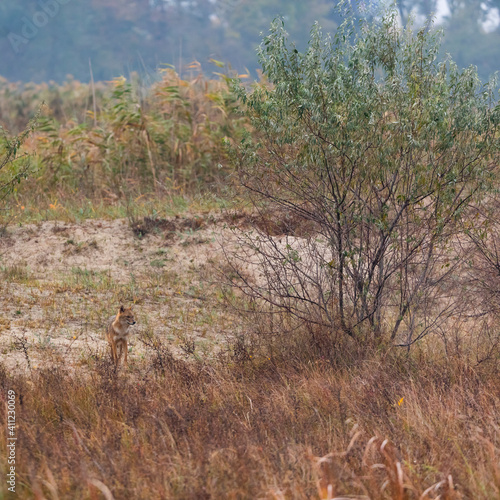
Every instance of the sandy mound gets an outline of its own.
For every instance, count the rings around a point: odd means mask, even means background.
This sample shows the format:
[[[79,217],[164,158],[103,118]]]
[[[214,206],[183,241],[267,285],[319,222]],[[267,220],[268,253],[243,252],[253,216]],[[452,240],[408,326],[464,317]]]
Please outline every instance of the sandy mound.
[[[159,221],[148,219],[131,226],[127,220],[89,220],[81,224],[57,222],[50,222],[9,228],[7,235],[0,239],[1,294],[0,299],[0,349],[4,363],[10,368],[36,367],[45,362],[86,363],[92,358],[107,355],[108,348],[103,336],[105,321],[122,303],[134,304],[138,325],[133,338],[129,360],[145,355],[145,348],[139,340],[141,334],[153,333],[162,337],[179,353],[195,351],[194,355],[209,355],[209,346],[234,330],[234,318],[221,305],[217,298],[217,291],[212,282],[214,265],[221,257],[221,241],[229,245],[234,237],[224,220],[208,217],[178,217]]]

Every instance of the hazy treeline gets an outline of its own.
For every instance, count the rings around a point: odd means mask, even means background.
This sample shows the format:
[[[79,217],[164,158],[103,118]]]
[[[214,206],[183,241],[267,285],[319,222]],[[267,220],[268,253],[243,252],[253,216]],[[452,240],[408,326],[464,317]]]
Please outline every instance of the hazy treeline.
[[[335,10],[335,3],[327,0],[313,0],[307,3],[296,0],[203,0],[191,1],[169,0],[140,0],[130,1],[106,0],[82,2],[71,0],[20,0],[0,3],[0,75],[10,80],[39,81],[55,80],[61,82],[70,74],[82,81],[90,81],[89,60],[96,80],[109,80],[121,74],[127,76],[133,70],[152,75],[159,65],[167,63],[179,68],[197,59],[208,69],[210,58],[230,63],[239,71],[255,71],[258,67],[255,49],[258,44],[260,32],[267,32],[271,20],[278,14],[284,17],[291,38],[303,48],[308,38],[310,29],[316,19],[326,31],[333,31],[341,20]],[[404,23],[412,11],[417,18],[417,22],[434,13],[447,32],[443,50],[450,52],[459,67],[477,64],[479,75],[484,79],[500,68],[500,38],[498,0],[456,2],[449,0],[444,7],[435,0],[401,1],[397,5]],[[365,8],[357,11],[365,17],[373,14],[375,8]]]

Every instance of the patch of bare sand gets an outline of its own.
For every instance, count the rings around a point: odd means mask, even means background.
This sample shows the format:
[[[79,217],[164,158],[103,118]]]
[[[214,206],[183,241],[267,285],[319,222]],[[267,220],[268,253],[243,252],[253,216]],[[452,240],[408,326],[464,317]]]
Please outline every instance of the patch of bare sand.
[[[9,227],[7,236],[0,240],[0,266],[2,270],[0,285],[0,350],[2,360],[8,369],[25,369],[29,365],[33,368],[50,363],[64,363],[70,365],[108,354],[103,332],[106,318],[115,311],[121,302],[134,303],[138,324],[131,338],[131,359],[145,357],[147,353],[137,334],[150,332],[165,338],[180,355],[196,344],[198,356],[208,355],[214,344],[226,334],[229,328],[234,331],[236,319],[218,303],[208,284],[216,261],[221,258],[220,243],[235,243],[233,232],[227,229],[224,221],[209,217],[203,219],[188,217],[170,219],[157,224],[151,223],[141,232],[124,220],[88,220],[82,223],[46,222],[18,227]]]
[[[207,243],[202,247],[189,244],[189,235],[179,234],[177,238],[166,238],[162,231],[152,232],[141,238],[136,237],[130,227],[126,219],[112,221],[96,220],[89,220],[81,224],[52,222],[9,228],[9,234],[0,245],[0,255],[3,265],[20,265],[27,266],[37,279],[45,279],[52,273],[78,267],[96,271],[110,272],[114,279],[126,279],[132,271],[139,271],[151,265],[151,250],[159,251],[169,249],[176,260],[200,263],[205,261],[214,249],[213,238],[213,229],[207,228],[196,233],[196,238],[192,238],[193,243]]]

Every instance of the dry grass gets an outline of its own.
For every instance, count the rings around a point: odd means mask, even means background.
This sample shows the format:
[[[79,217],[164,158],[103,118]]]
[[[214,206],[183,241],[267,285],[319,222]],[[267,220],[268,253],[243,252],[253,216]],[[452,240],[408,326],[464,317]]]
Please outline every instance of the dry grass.
[[[61,86],[17,86],[0,80],[0,109],[4,123],[12,132],[23,128],[42,98],[48,102],[48,113],[28,147],[37,151],[37,173],[22,185],[0,217],[0,394],[4,400],[8,389],[17,392],[17,497],[41,499],[299,499],[444,500],[500,498],[500,396],[498,360],[498,315],[489,314],[487,328],[457,318],[457,327],[443,333],[444,344],[431,335],[409,352],[369,344],[362,347],[338,332],[291,329],[268,318],[257,320],[226,305],[242,305],[235,291],[212,284],[220,256],[217,240],[233,250],[237,245],[226,225],[237,231],[254,227],[273,235],[311,236],[316,226],[282,213],[234,213],[213,218],[214,211],[235,201],[224,185],[230,172],[223,142],[239,137],[248,124],[238,114],[227,80],[207,80],[201,74],[183,81],[172,71],[164,71],[148,90],[137,81],[116,80],[97,86],[96,116],[93,112],[90,87],[71,81]],[[130,368],[115,370],[101,332],[106,319],[120,303],[134,303],[138,324],[131,345]],[[488,289],[496,301],[497,275],[487,267]],[[0,466],[7,470],[6,439],[0,439]],[[5,480],[0,482],[0,499],[9,497]],[[0,410],[4,422],[6,404]]]
[[[122,77],[98,85],[96,112],[94,117],[91,87],[71,80],[62,85],[16,85],[0,80],[0,124],[12,133],[25,126],[43,100],[48,105],[43,108],[35,132],[23,146],[22,152],[31,154],[32,176],[20,186],[16,195],[19,209],[37,212],[56,212],[75,205],[89,217],[100,204],[103,211],[123,211],[139,205],[138,200],[155,205],[175,205],[178,200],[200,192],[217,192],[225,190],[225,181],[229,172],[225,143],[239,136],[247,121],[238,114],[235,97],[226,78],[209,79],[202,74],[199,66],[193,66],[191,78],[183,80],[172,70],[161,71],[156,82],[147,87],[134,75],[129,82]],[[0,141],[0,156],[6,153],[7,141],[2,137]],[[0,186],[8,177],[6,173],[0,174]]]
[[[444,352],[438,340],[431,336],[410,352],[380,350],[337,338],[335,342],[323,332],[301,332],[277,338],[272,356],[264,340],[259,346],[247,323],[216,298],[227,297],[222,289],[208,285],[217,256],[211,242],[214,230],[228,244],[225,222],[250,224],[245,218],[220,220],[218,227],[210,216],[146,220],[133,227],[125,221],[89,221],[85,224],[47,223],[10,229],[2,248],[1,284],[4,316],[0,321],[0,335],[11,343],[3,344],[4,361],[0,366],[1,393],[13,389],[17,395],[17,490],[19,498],[69,499],[238,498],[301,499],[305,498],[412,499],[492,499],[500,496],[500,398],[497,357],[474,359],[471,343]],[[106,344],[98,335],[113,303],[136,303],[137,333],[133,340],[130,369],[114,371]],[[6,467],[6,441],[0,440],[0,463]],[[1,482],[0,498],[7,496],[6,483]],[[254,331],[267,330],[252,319]],[[36,263],[49,246],[52,253]]]
[[[278,364],[265,358],[237,363],[229,354],[210,362],[180,361],[159,340],[150,340],[147,359],[128,372],[115,372],[107,359],[97,359],[88,371],[75,373],[62,366],[28,375],[0,373],[2,392],[12,389],[18,394],[18,490],[21,498],[98,498],[105,485],[115,498],[332,498],[350,494],[353,498],[390,499],[498,499],[500,484],[498,464],[500,440],[498,421],[500,406],[497,373],[471,370],[457,361],[405,359],[393,355],[382,359],[377,354],[361,355],[349,369],[340,369],[329,363]],[[6,455],[2,439],[2,461]]]

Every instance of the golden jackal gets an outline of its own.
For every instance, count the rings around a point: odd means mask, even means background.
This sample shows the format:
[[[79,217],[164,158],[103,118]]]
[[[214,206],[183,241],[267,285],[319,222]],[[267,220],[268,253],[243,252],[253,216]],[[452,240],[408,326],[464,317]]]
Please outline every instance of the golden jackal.
[[[108,323],[106,336],[111,347],[113,360],[117,366],[124,350],[125,355],[124,360],[125,365],[127,365],[127,354],[128,350],[127,341],[129,327],[136,324],[133,313],[131,308],[124,308],[122,304],[116,316],[109,318]],[[119,349],[119,355],[118,352],[118,347]]]

